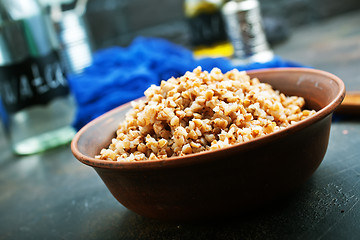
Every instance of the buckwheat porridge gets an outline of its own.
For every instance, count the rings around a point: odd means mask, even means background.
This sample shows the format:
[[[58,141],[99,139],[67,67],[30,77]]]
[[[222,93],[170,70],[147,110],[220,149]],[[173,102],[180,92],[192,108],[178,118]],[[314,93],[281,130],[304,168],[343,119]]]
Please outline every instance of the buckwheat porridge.
[[[314,114],[315,110],[301,110],[306,101],[301,97],[293,96],[286,96],[273,88],[268,84],[262,83],[256,78],[251,79],[245,72],[240,72],[235,69],[224,74],[216,67],[210,72],[202,71],[201,67],[197,67],[193,72],[187,72],[184,76],[161,82],[160,86],[151,85],[145,92],[146,99],[132,102],[132,109],[127,113],[125,121],[120,124],[116,132],[116,137],[107,149],[102,149],[97,159],[117,161],[137,161],[161,159],[223,148],[236,143],[245,142],[258,137],[263,136],[287,127]]]

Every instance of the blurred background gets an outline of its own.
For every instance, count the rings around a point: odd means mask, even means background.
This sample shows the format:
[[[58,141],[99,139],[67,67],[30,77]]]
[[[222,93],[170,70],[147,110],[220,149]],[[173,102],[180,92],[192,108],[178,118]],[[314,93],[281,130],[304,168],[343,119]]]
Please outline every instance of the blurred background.
[[[114,45],[128,45],[134,37],[140,35],[161,37],[186,46],[189,42],[189,33],[183,8],[184,0],[89,0],[87,9],[85,14],[92,36],[95,49],[103,48]],[[356,0],[344,0],[340,1],[334,0],[259,0],[264,23],[269,42],[273,44],[279,43],[299,27],[305,25],[310,24],[342,14],[360,9],[360,1]]]

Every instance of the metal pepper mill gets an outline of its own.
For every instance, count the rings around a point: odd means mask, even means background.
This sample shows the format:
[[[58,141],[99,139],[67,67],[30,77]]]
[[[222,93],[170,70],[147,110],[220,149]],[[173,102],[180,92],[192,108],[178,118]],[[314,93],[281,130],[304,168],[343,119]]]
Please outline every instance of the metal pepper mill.
[[[266,62],[271,60],[274,56],[274,55],[268,44],[264,30],[258,0],[233,0],[226,3],[223,8],[222,11],[224,18],[227,33],[234,47],[234,54],[232,59],[235,64],[247,64],[253,62]]]

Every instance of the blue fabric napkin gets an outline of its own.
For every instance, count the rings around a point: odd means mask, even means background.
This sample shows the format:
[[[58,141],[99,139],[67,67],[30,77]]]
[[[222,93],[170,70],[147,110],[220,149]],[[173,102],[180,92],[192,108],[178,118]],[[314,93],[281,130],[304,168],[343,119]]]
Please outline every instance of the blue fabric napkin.
[[[228,71],[234,68],[241,70],[247,70],[265,68],[288,67],[302,67],[302,65],[292,62],[284,60],[277,56],[269,62],[263,63],[253,63],[248,65],[238,66],[234,66],[227,58],[208,58],[196,59],[191,51],[181,46],[172,43],[164,39],[152,38],[138,37],[127,47],[113,47],[96,52],[93,56],[93,61],[91,65],[85,69],[81,74],[68,76],[70,87],[77,103],[76,114],[73,125],[77,130],[93,119],[114,108],[122,104],[143,96],[144,91],[152,84],[159,85],[161,80],[166,80],[173,76],[178,77],[182,75],[187,71],[191,71],[198,66],[201,66],[203,70],[211,71],[212,68],[217,67],[224,72]]]

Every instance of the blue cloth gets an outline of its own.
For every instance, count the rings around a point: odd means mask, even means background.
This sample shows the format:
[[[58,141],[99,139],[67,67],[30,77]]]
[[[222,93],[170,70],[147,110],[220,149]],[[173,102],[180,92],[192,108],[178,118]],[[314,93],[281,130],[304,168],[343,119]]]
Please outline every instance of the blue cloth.
[[[185,48],[163,39],[153,38],[138,37],[127,47],[114,47],[98,51],[93,56],[93,61],[91,65],[84,70],[82,74],[68,76],[70,86],[77,104],[77,110],[73,125],[77,129],[79,129],[91,120],[120,105],[143,96],[144,91],[152,84],[158,85],[161,80],[166,80],[172,77],[178,77],[182,75],[187,71],[191,71],[198,66],[201,66],[203,70],[211,71],[212,68],[217,67],[224,72],[228,71],[236,67],[238,70],[247,70],[265,68],[288,67],[302,67],[299,64],[284,60],[277,56],[269,62],[265,63],[254,63],[242,66],[233,66],[231,62],[225,58],[208,58],[196,59],[191,51]]]

